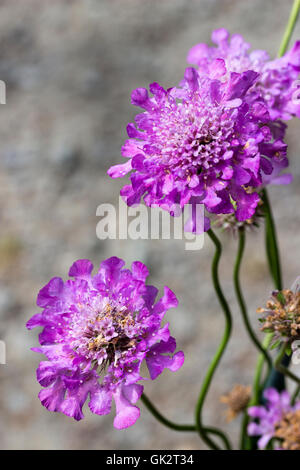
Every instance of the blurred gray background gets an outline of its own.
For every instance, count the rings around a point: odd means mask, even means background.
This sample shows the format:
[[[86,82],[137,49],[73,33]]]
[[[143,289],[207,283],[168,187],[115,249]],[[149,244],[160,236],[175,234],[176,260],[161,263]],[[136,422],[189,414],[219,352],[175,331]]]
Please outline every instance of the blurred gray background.
[[[146,384],[146,392],[156,405],[170,418],[179,422],[192,422],[193,409],[206,368],[222,335],[223,318],[210,282],[210,263],[213,250],[208,238],[202,251],[186,252],[182,241],[101,241],[96,238],[96,207],[103,202],[117,203],[119,190],[127,180],[111,180],[106,174],[108,166],[121,161],[120,148],[126,136],[126,124],[132,120],[136,111],[130,104],[130,93],[133,88],[158,81],[165,87],[176,85],[182,76],[187,52],[196,42],[209,42],[212,29],[222,27],[241,33],[256,48],[263,48],[275,56],[287,20],[292,1],[272,0],[43,0],[1,0],[0,5],[0,79],[7,83],[7,105],[0,105],[1,134],[0,153],[0,338],[7,343],[7,365],[0,365],[0,447],[7,449],[188,449],[205,448],[196,435],[171,431],[159,424],[141,404],[142,414],[136,425],[125,431],[113,430],[112,416],[98,417],[86,410],[86,418],[78,423],[63,415],[49,412],[40,405],[37,395],[40,388],[35,377],[35,370],[42,357],[29,350],[38,343],[37,331],[27,332],[24,324],[37,310],[35,301],[38,290],[54,275],[66,277],[68,268],[76,258],[90,258],[95,264],[112,255],[122,256],[128,264],[137,259],[147,263],[151,271],[151,282],[161,287],[166,284],[176,292],[181,305],[167,314],[179,346],[186,354],[185,366],[175,374],[167,371],[154,382]],[[223,285],[233,311],[235,322],[232,339],[212,386],[204,413],[206,424],[224,427],[237,443],[239,419],[227,425],[219,397],[236,383],[251,384],[256,354],[245,333],[233,293],[231,277],[236,241],[224,234],[224,254],[221,267]],[[290,122],[287,138],[294,182],[291,186],[274,188],[270,192],[276,217],[282,256],[285,283],[288,287],[299,273],[299,227],[300,163],[297,146],[299,122]],[[266,267],[262,231],[248,236],[247,251],[242,273],[242,280],[254,327],[258,329],[255,310],[268,296],[272,286]],[[300,37],[300,29],[297,25],[293,40]]]

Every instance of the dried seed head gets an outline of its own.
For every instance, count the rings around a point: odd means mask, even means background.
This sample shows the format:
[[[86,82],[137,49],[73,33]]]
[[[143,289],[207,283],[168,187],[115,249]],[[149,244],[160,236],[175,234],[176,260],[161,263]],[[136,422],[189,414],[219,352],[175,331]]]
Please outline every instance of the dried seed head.
[[[283,441],[281,445],[283,450],[300,450],[300,409],[285,414],[282,418],[275,426],[275,437],[276,437]]]
[[[228,408],[226,412],[227,420],[229,422],[234,419],[240,413],[245,410],[249,402],[251,395],[251,386],[244,386],[240,384],[236,384],[230,392],[226,395],[220,396],[220,402],[228,405]]]
[[[260,321],[263,323],[261,329],[262,331],[275,333],[274,338],[274,342],[282,338],[286,341],[300,338],[300,292],[294,292],[291,290],[285,289],[285,290],[273,292],[270,300],[266,304],[266,308],[257,308],[257,313],[261,315]]]

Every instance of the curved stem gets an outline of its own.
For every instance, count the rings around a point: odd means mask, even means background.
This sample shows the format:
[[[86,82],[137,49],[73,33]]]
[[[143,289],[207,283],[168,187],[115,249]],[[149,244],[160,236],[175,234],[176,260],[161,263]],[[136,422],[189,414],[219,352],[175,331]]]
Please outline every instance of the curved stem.
[[[216,249],[212,264],[212,277],[215,290],[219,301],[225,316],[225,330],[221,342],[209,367],[203,382],[196,407],[195,412],[196,426],[199,434],[206,444],[213,449],[219,449],[219,447],[210,439],[202,422],[202,412],[205,399],[207,394],[214,374],[224,352],[230,336],[232,325],[231,313],[228,305],[221,288],[218,275],[218,268],[222,250],[221,243],[212,230],[210,229],[207,233],[214,244]]]
[[[207,427],[206,426],[205,431],[211,434],[215,434],[217,436],[222,440],[223,440],[226,450],[231,450],[231,444],[229,440],[225,434],[223,432],[216,428],[212,427]]]
[[[253,394],[247,408],[258,404],[260,400],[260,395],[262,387],[261,386],[261,377],[264,364],[265,360],[265,356],[262,354],[260,354],[257,362],[253,384]],[[244,415],[242,424],[241,435],[241,441],[240,439],[242,449],[251,449],[251,439],[246,434],[248,424],[249,420],[249,417],[246,409]],[[266,350],[270,343],[274,333],[270,333],[265,336],[262,344],[264,349]]]
[[[144,404],[152,415],[162,424],[167,427],[176,431],[193,432],[197,432],[196,425],[193,424],[191,425],[174,423],[162,415],[156,407],[152,403],[148,397],[143,393],[141,399]],[[216,428],[212,427],[206,427],[206,432],[211,433],[209,434],[214,434],[222,439],[223,439],[225,447],[230,450],[230,444],[228,440],[224,434]]]
[[[287,368],[283,365],[282,364],[281,362],[285,354],[286,349],[287,347],[287,343],[283,344],[277,357],[275,360],[275,368],[280,372],[294,381],[298,384],[300,384],[300,378],[298,377],[294,374]]]
[[[238,233],[239,239],[238,248],[233,277],[234,279],[234,286],[236,295],[246,329],[252,341],[258,350],[262,353],[261,358],[261,366],[259,362],[253,386],[254,396],[253,400],[256,401],[259,393],[261,370],[265,359],[268,363],[269,373],[272,367],[272,361],[270,356],[265,348],[261,344],[253,331],[250,323],[246,306],[241,289],[239,277],[241,264],[244,252],[246,234],[244,228],[240,228]],[[247,444],[247,436],[246,436],[249,419],[247,414],[247,410],[245,410],[241,430],[240,445],[243,450]]]
[[[190,431],[194,432],[197,431],[196,426],[194,425],[178,424],[171,421],[164,417],[155,407],[151,402],[147,396],[143,393],[141,397],[141,399],[144,404],[148,409],[153,416],[164,425],[174,430],[179,431],[185,431],[189,432]]]
[[[257,367],[254,381],[255,399],[255,404],[259,404],[260,393],[260,389],[264,389],[266,383],[268,379],[268,374],[264,381],[262,385],[261,382],[261,377],[263,369],[265,357],[261,354],[258,359],[257,363]],[[273,337],[273,333],[267,333],[263,341],[263,347],[267,350],[270,345],[271,341]]]
[[[294,3],[292,8],[287,26],[280,46],[278,54],[278,58],[284,55],[286,51],[291,37],[298,17],[300,9],[300,0],[294,0]]]
[[[249,319],[247,309],[243,296],[241,289],[239,277],[241,264],[245,246],[245,236],[246,236],[244,228],[239,230],[239,239],[238,250],[235,264],[233,277],[234,279],[234,286],[236,295],[246,329],[252,341],[256,347],[264,356],[270,370],[272,366],[272,361],[270,356],[265,348],[263,347],[253,331]]]

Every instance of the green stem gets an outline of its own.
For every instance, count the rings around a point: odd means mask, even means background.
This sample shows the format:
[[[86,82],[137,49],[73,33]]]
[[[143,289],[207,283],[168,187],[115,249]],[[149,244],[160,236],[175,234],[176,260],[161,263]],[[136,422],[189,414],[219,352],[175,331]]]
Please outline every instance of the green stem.
[[[197,431],[196,426],[194,425],[178,424],[171,421],[166,418],[158,411],[145,394],[142,394],[141,399],[144,404],[155,418],[164,425],[176,431],[185,431],[189,432],[190,431],[194,432]]]
[[[265,356],[262,354],[260,354],[257,362],[253,384],[253,394],[247,408],[257,405],[259,403],[261,390],[263,388],[261,385],[261,377],[264,364],[265,360]],[[247,410],[245,410],[242,424],[241,435],[241,448],[249,450],[251,447],[251,440],[246,434],[249,418]],[[270,333],[265,336],[262,345],[266,351],[274,334]]]
[[[265,214],[266,234],[266,248],[268,259],[269,264],[270,272],[273,278],[276,289],[282,290],[282,282],[281,267],[275,225],[271,207],[269,201],[268,195],[266,189],[263,189],[262,194],[264,205]]]
[[[272,361],[270,356],[265,348],[263,347],[253,331],[249,319],[247,309],[243,296],[241,289],[239,277],[240,275],[240,269],[245,247],[245,238],[246,236],[244,228],[240,228],[238,234],[239,232],[239,239],[238,250],[235,264],[233,277],[234,279],[234,286],[236,295],[246,329],[252,341],[256,347],[263,355],[268,364],[269,370],[272,368]]]
[[[279,353],[276,359],[275,360],[275,368],[284,375],[288,377],[294,381],[299,385],[300,383],[300,378],[298,377],[294,374],[287,368],[281,364],[281,362],[285,354],[288,344],[286,343],[284,343],[281,348]]]
[[[241,289],[239,277],[241,264],[244,252],[246,234],[244,228],[240,228],[238,233],[239,235],[239,242],[233,277],[236,296],[238,301],[245,326],[249,335],[257,349],[262,353],[261,358],[261,365],[259,364],[253,387],[254,393],[254,399],[256,400],[259,393],[260,379],[261,370],[264,360],[266,360],[270,371],[272,367],[272,360],[267,351],[261,344],[253,331],[250,323],[246,306]],[[240,446],[243,450],[247,445],[247,429],[249,418],[246,409],[245,411],[241,429]]]
[[[257,364],[255,376],[253,384],[254,396],[254,404],[259,404],[260,392],[264,387],[264,384],[261,384],[261,378],[265,359],[263,355],[261,354],[258,359]],[[273,333],[267,333],[265,337],[262,344],[265,349],[268,349],[269,346],[273,337]],[[266,382],[267,378],[265,381]]]
[[[221,243],[212,230],[210,229],[207,233],[215,246],[215,253],[212,264],[212,277],[215,290],[219,301],[225,316],[225,330],[222,339],[205,376],[200,392],[195,411],[196,427],[201,437],[206,444],[213,449],[220,449],[208,436],[202,421],[202,414],[204,402],[207,394],[214,374],[221,359],[229,340],[232,326],[231,312],[228,305],[221,288],[218,275],[218,268],[222,250]]]
[[[292,405],[294,405],[297,399],[299,394],[300,394],[300,383],[296,388],[294,393],[292,397]]]
[[[270,273],[273,279],[276,290],[282,290],[282,279],[280,258],[275,225],[271,207],[266,189],[263,189],[262,194],[262,198],[264,203],[265,221],[265,242],[266,250]],[[261,354],[258,360],[256,373],[257,379],[257,385],[254,391],[257,404],[259,400],[259,388],[265,357]],[[272,333],[265,336],[265,345],[263,342],[263,347],[264,345],[266,350],[272,340]],[[265,381],[265,385],[269,377],[270,377],[271,373],[269,373]]]
[[[286,29],[279,49],[278,56],[278,57],[282,57],[285,53],[286,51],[291,37],[298,17],[300,9],[300,0],[294,0],[294,2],[290,15]]]
[[[146,406],[149,411],[160,423],[169,428],[176,431],[191,432],[197,432],[196,425],[193,424],[191,425],[174,423],[162,415],[158,410],[152,403],[148,397],[143,393],[141,397],[142,402]],[[209,434],[214,434],[222,439],[223,439],[225,447],[229,450],[230,448],[230,444],[228,440],[224,434],[216,428],[212,427],[206,427],[206,432],[211,433]]]

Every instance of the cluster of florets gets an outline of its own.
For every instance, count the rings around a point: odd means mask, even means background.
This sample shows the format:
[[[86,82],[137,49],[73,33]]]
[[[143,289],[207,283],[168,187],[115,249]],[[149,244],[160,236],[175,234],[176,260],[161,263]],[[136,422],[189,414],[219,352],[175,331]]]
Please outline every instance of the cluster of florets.
[[[134,405],[142,394],[143,386],[137,383],[144,378],[140,374],[141,364],[145,359],[151,379],[155,379],[165,368],[175,371],[182,366],[185,357],[181,351],[174,354],[176,347],[175,339],[170,336],[168,324],[161,326],[162,319],[169,308],[177,306],[177,299],[171,290],[165,287],[164,296],[155,303],[158,290],[154,287],[144,284],[148,273],[147,267],[139,262],[133,262],[131,271],[123,268],[125,262],[115,256],[101,263],[98,273],[94,276],[90,275],[94,266],[87,260],[75,261],[68,274],[75,279],[64,282],[61,278],[54,278],[39,292],[37,303],[44,310],[31,318],[27,324],[29,329],[42,325],[43,330],[39,337],[41,346],[32,350],[45,354],[48,360],[41,362],[37,371],[37,379],[44,388],[38,396],[47,410],[61,412],[78,420],[83,418],[82,407],[90,395],[89,406],[92,412],[100,415],[109,414],[113,398],[116,405],[116,415],[113,426],[120,429],[133,425],[140,413],[139,408]]]
[[[288,120],[295,116],[300,117],[300,102],[299,98],[300,84],[299,78],[300,64],[300,41],[297,41],[291,49],[284,55],[280,58],[270,60],[269,54],[263,50],[256,50],[249,52],[250,46],[241,35],[235,34],[230,37],[229,32],[225,29],[221,28],[212,32],[212,40],[218,47],[211,47],[202,43],[195,45],[189,52],[187,59],[189,63],[197,65],[199,74],[214,74],[214,69],[213,64],[216,58],[224,58],[228,72],[234,72],[241,73],[248,70],[252,70],[258,73],[259,77],[251,91],[252,97],[251,99],[256,100],[257,96],[262,97],[268,107],[271,120],[275,121],[279,119]]]
[[[286,145],[270,123],[270,115],[263,99],[249,100],[249,91],[255,84],[259,76],[256,72],[249,70],[242,73],[228,73],[223,59],[217,59],[213,62],[214,76],[201,75],[191,68],[187,69],[180,88],[165,90],[156,83],[150,85],[151,98],[146,89],[141,88],[132,92],[132,103],[146,111],[136,117],[136,125],[130,123],[127,129],[129,137],[122,150],[122,154],[129,159],[125,164],[114,166],[108,172],[112,178],[120,177],[133,170],[130,176],[131,184],[126,186],[121,190],[121,194],[129,206],[140,203],[142,196],[147,205],[168,210],[173,216],[178,205],[181,209],[188,203],[192,205],[203,204],[208,212],[216,214],[235,214],[238,221],[245,221],[253,216],[260,199],[257,191],[270,177],[277,178],[282,168],[287,167]],[[207,220],[205,228],[210,227]]]
[[[255,420],[248,425],[248,434],[251,436],[260,436],[258,443],[259,449],[265,449],[270,441],[273,439],[279,440],[279,444],[275,450],[300,450],[300,400],[294,405],[291,404],[291,399],[290,395],[286,390],[280,393],[273,388],[265,389],[264,396],[267,401],[266,406],[253,406],[248,409],[249,416]]]
[[[273,343],[279,341],[289,342],[295,340],[300,339],[300,293],[297,280],[293,287],[291,289],[287,289],[280,291],[274,291],[271,298],[267,302],[266,307],[257,309],[257,313],[261,314],[260,321],[262,324],[261,330],[264,332],[274,333],[273,338]]]

